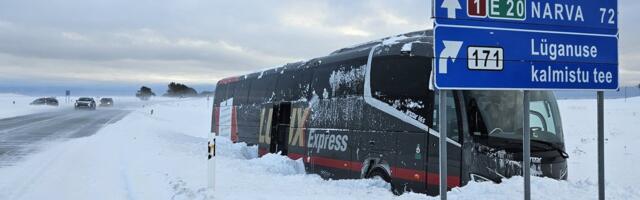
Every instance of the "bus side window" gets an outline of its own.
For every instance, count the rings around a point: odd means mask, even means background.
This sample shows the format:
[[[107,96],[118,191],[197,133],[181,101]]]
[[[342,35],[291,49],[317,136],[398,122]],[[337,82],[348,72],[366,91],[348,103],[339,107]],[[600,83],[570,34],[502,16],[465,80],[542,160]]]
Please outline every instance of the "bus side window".
[[[428,126],[432,123],[429,114],[431,107],[430,99],[433,98],[432,93],[428,88],[429,73],[431,69],[430,65],[424,63],[430,63],[430,58],[423,57],[385,56],[375,57],[372,64],[370,78],[371,96],[379,101],[383,102],[401,112],[406,113],[416,120],[423,124]]]
[[[447,137],[457,142],[460,142],[460,134],[457,111],[458,110],[456,102],[452,90],[447,93],[447,104],[446,108],[447,112]],[[439,92],[435,92],[434,96],[435,96],[434,104],[433,121],[433,126],[432,126],[434,130],[439,130]]]
[[[214,104],[215,106],[219,106],[222,101],[226,100],[227,97],[226,96],[227,85],[225,84],[217,84],[215,92]]]
[[[246,79],[238,82],[235,88],[234,99],[234,104],[236,105],[240,105],[247,104],[249,97],[248,98],[249,95],[251,83],[254,80],[250,79]]]
[[[251,102],[256,104],[261,105],[265,103],[275,95],[274,89],[277,81],[277,76],[271,74],[267,74],[268,72],[263,72],[251,85],[250,92],[250,96]]]
[[[313,74],[313,70],[300,67],[296,69],[288,69],[283,73],[278,76],[277,86],[275,90],[276,95],[274,101],[283,101],[290,102],[299,100],[302,98],[306,98],[311,95],[307,94],[311,85],[311,78]]]
[[[227,90],[225,96],[226,98],[224,100],[236,97],[233,95],[235,95],[236,85],[239,83],[235,82],[231,82],[233,83],[228,83],[227,86]]]

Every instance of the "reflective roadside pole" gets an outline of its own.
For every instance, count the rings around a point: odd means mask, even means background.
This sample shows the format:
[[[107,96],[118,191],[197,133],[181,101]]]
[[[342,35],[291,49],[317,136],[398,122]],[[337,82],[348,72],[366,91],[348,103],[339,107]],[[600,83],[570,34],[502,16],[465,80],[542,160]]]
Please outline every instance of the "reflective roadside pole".
[[[210,137],[211,139],[209,140],[208,145],[208,166],[207,175],[208,173],[207,179],[208,187],[211,191],[215,191],[216,167],[216,140],[215,136],[211,136]],[[209,134],[213,135],[213,133]]]

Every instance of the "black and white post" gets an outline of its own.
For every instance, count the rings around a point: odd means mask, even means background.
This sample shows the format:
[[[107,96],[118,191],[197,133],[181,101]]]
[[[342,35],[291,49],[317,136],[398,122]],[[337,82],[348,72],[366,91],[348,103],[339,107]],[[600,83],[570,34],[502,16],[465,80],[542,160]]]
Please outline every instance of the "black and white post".
[[[210,191],[214,191],[215,189],[216,181],[215,183],[216,175],[216,139],[214,135],[211,135],[214,133],[211,133],[209,142],[208,147],[209,154],[208,157],[208,175],[207,179],[208,187]]]

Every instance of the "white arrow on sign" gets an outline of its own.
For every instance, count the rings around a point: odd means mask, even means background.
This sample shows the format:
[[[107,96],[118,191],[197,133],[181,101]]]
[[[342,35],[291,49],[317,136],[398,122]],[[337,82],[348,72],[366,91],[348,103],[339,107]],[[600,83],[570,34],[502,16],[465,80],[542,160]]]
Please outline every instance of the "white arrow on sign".
[[[455,19],[456,17],[456,11],[457,9],[461,9],[461,4],[460,6],[459,0],[444,0],[441,6],[441,8],[446,8],[448,12],[447,16],[450,18]]]
[[[450,58],[454,63],[463,43],[462,41],[443,41],[445,47],[440,54],[439,59],[439,69],[438,73],[443,74],[447,74],[447,62]]]

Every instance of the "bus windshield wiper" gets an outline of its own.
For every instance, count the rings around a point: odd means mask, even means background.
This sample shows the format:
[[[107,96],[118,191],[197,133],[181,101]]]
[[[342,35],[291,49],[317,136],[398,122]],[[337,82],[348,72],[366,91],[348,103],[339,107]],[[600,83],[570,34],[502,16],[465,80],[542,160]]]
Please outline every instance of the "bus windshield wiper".
[[[569,156],[561,147],[550,142],[541,141],[537,140],[531,140],[532,145],[533,144],[544,145],[546,148],[546,150],[553,150],[558,152],[562,158],[566,159],[570,157]]]

